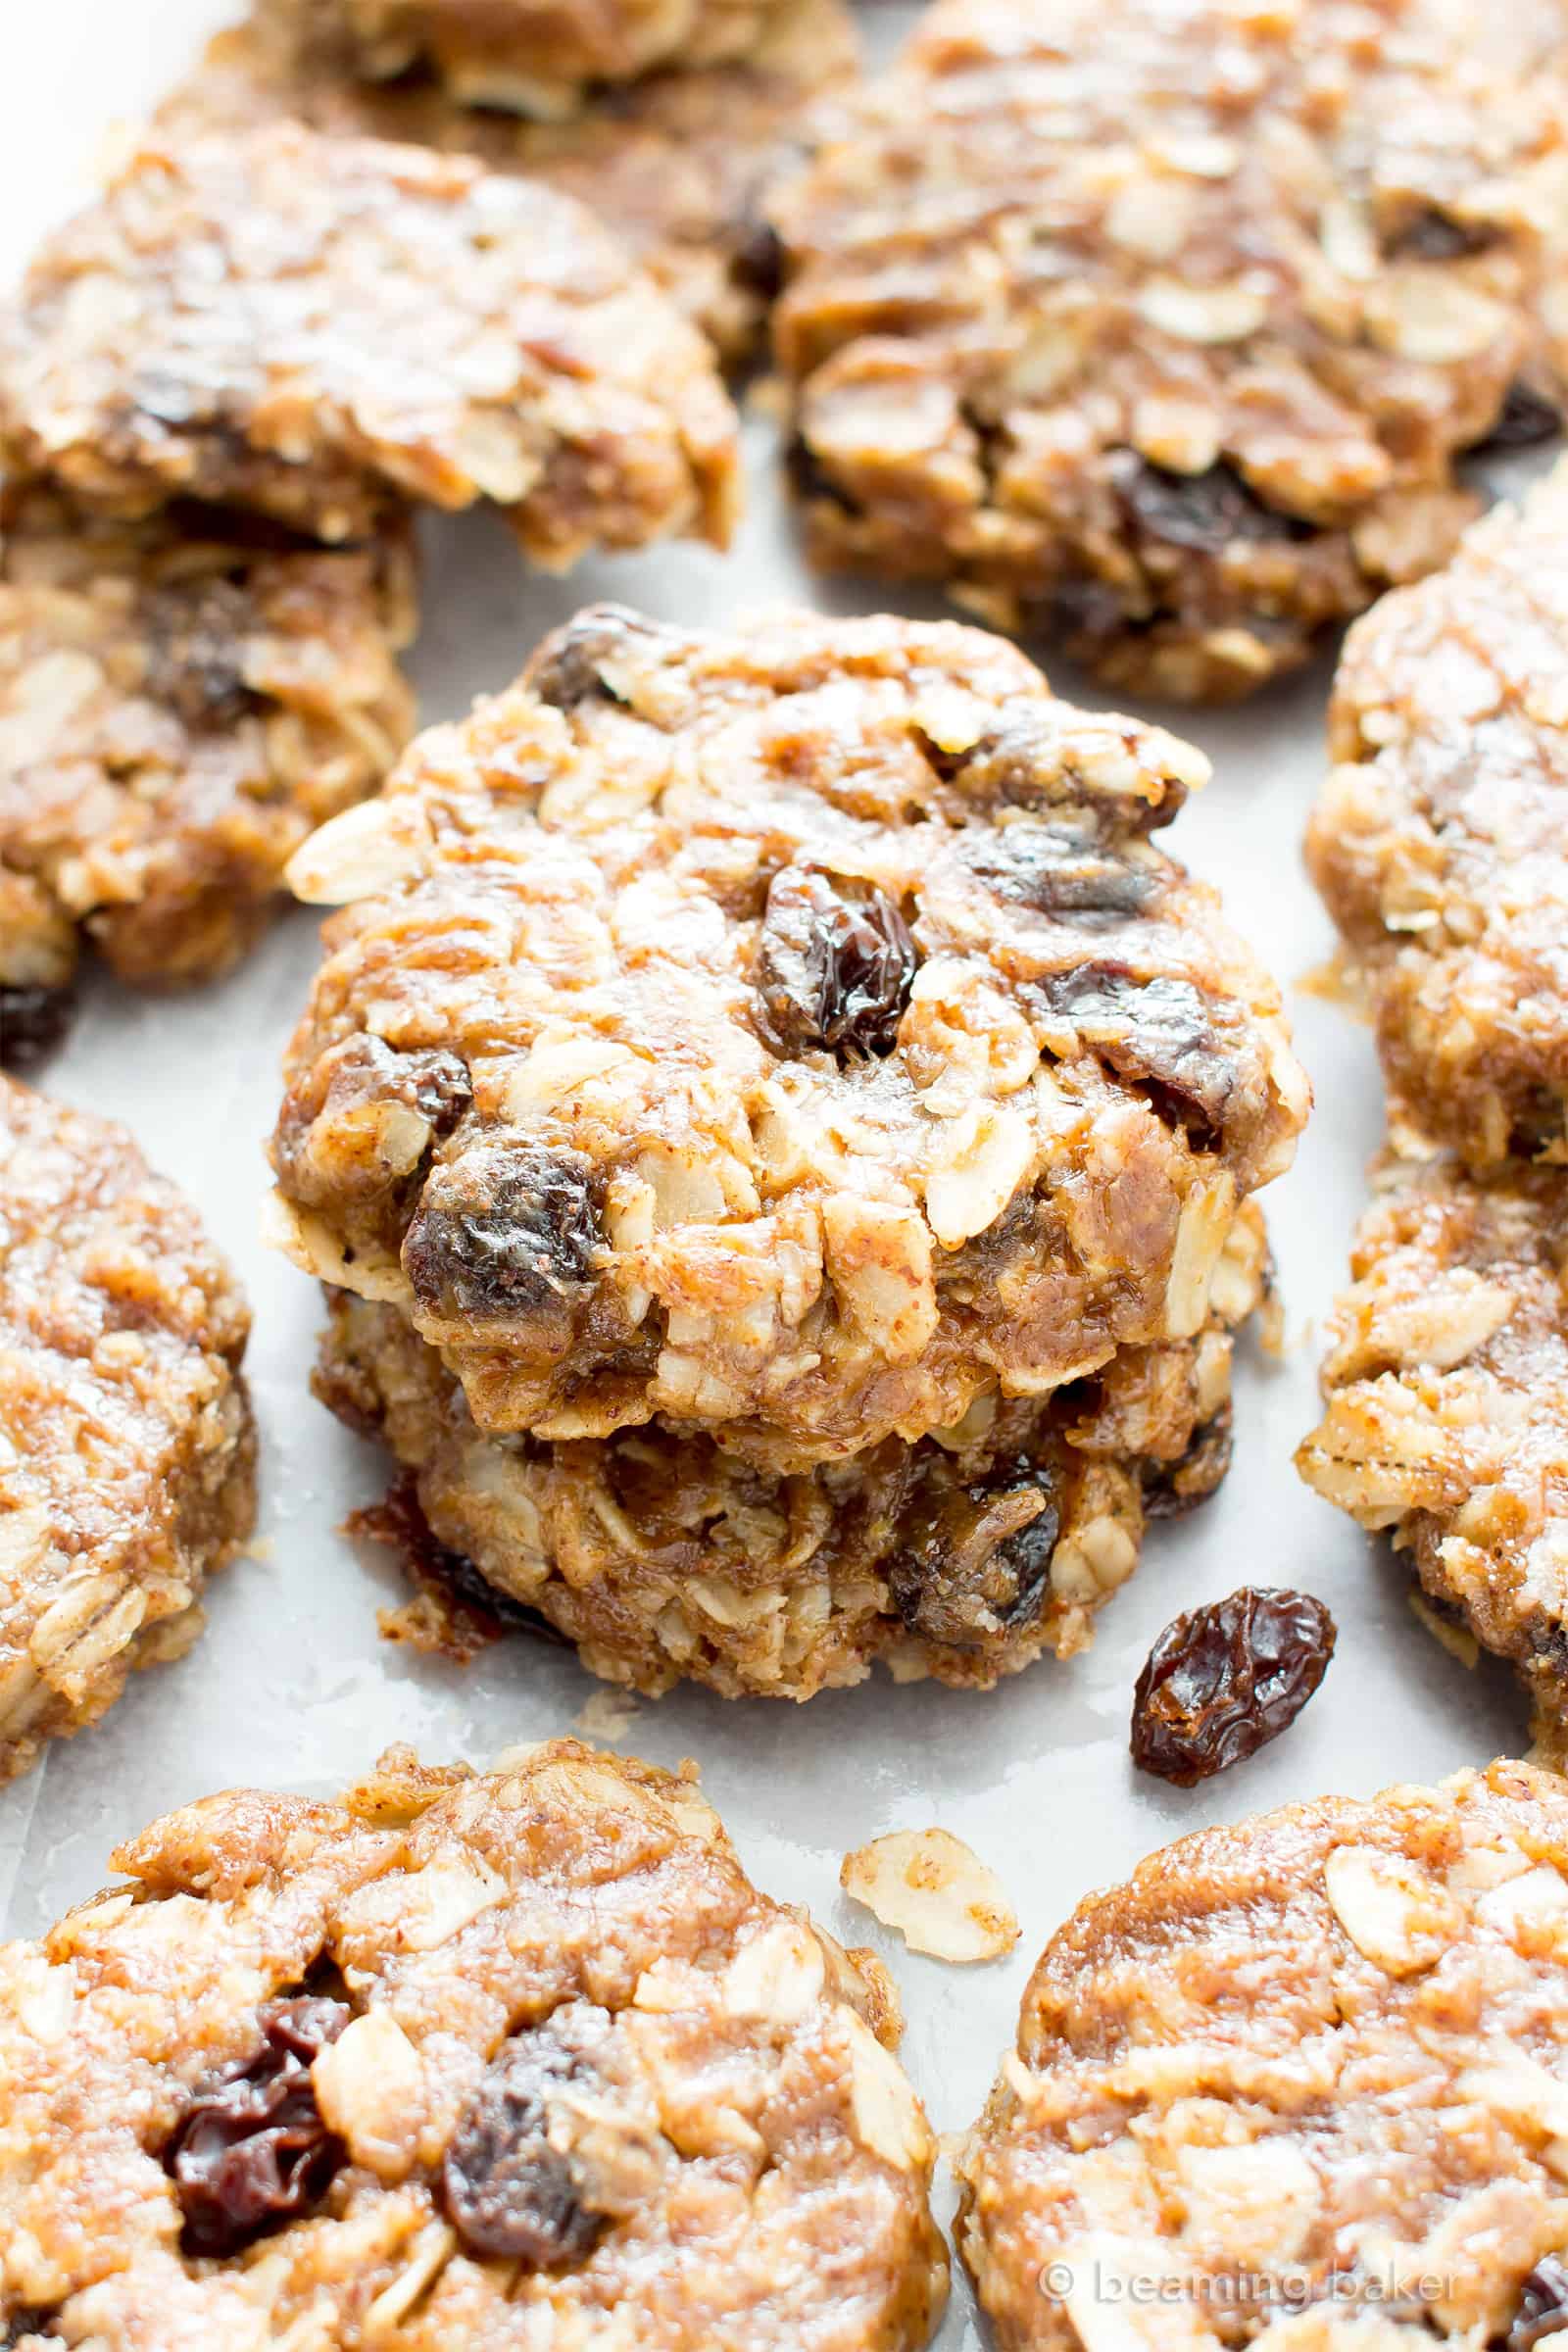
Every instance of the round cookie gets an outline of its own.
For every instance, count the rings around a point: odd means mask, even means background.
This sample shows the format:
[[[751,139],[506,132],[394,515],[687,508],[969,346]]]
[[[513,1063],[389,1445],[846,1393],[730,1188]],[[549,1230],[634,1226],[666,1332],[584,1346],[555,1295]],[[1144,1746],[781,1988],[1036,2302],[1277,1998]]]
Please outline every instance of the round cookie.
[[[1349,634],[1336,678],[1329,725],[1334,766],[1307,831],[1307,863],[1373,1004],[1396,1142],[1412,1157],[1438,1144],[1482,1168],[1516,1154],[1562,1153],[1568,1136],[1568,959],[1561,912],[1568,890],[1568,467],[1559,467],[1517,509],[1501,507],[1473,529],[1444,571],[1380,603]]]
[[[779,249],[764,213],[766,191],[820,135],[825,110],[856,75],[859,43],[845,0],[781,0],[769,7],[755,48],[731,63],[657,71],[632,83],[583,93],[581,105],[558,120],[542,121],[461,104],[430,74],[407,74],[390,83],[366,81],[331,22],[316,10],[284,15],[270,8],[216,34],[195,70],[159,105],[155,123],[172,137],[228,132],[288,116],[336,136],[372,135],[474,156],[489,170],[539,177],[589,207],[730,365],[754,359],[778,279]]]
[[[503,1760],[491,1775],[422,1769],[402,1749],[333,1802],[234,1789],[172,1814],[121,1847],[113,1862],[131,1882],[74,1910],[43,1940],[0,1946],[0,2328],[25,2352],[89,2341],[104,2352],[248,2352],[256,2345],[398,2347],[402,2352],[520,2352],[590,2342],[608,2352],[916,2352],[946,2296],[946,2252],[927,2206],[934,2143],[896,2059],[897,2006],[872,1956],[849,1954],[751,1886],[716,1817],[690,1781],[559,1740]]]
[[[91,1724],[120,1696],[129,1671],[179,1655],[200,1633],[203,1584],[236,1554],[255,1523],[256,1434],[240,1370],[250,1315],[236,1280],[178,1190],[150,1170],[125,1130],[0,1077],[0,1783],[34,1763],[44,1740]]]
[[[471,162],[370,139],[328,138],[282,121],[234,135],[172,142],[150,134],[121,163],[101,199],[42,244],[0,334],[0,453],[16,470],[48,473],[85,503],[136,517],[178,496],[259,511],[321,541],[357,538],[409,497],[457,510],[486,497],[502,507],[530,559],[563,569],[590,549],[634,547],[674,531],[726,539],[739,494],[736,420],[705,342],[581,205],[556,191]]]
[[[377,788],[415,726],[415,700],[395,662],[416,626],[412,552],[401,530],[354,550],[248,540],[230,517],[177,509],[133,525],[100,522],[37,488],[11,494],[0,526],[0,1056],[10,1062],[14,1019],[22,1050],[70,988],[82,931],[121,979],[151,988],[211,978],[243,956],[277,901],[286,859],[317,824]]]
[[[956,2159],[961,2188],[957,2239],[1003,2352],[1173,2352],[1250,2343],[1272,2352],[1395,2352],[1439,2343],[1532,2345],[1530,2324],[1568,2308],[1561,2128],[1568,2083],[1563,2019],[1568,1993],[1568,1783],[1519,1764],[1497,1763],[1428,1789],[1400,1786],[1365,1803],[1332,1797],[1183,1839],[1143,1863],[1126,1886],[1088,1898],[1049,1944],[1025,1992],[1016,2042],[984,2113]]]
[[[1568,1255],[1568,1176],[1557,1166],[1497,1168],[1482,1179],[1442,1160],[1415,1166],[1390,1159],[1381,1169],[1382,1191],[1360,1221],[1351,1256],[1352,1285],[1336,1303],[1323,1369],[1325,1417],[1297,1452],[1297,1466],[1307,1485],[1406,1552],[1442,1633],[1462,1642],[1465,1632],[1518,1668],[1535,1704],[1537,1737],[1555,1757],[1568,1752],[1568,1313],[1561,1272]]]
[[[1561,428],[1564,350],[1550,292],[1563,266],[1561,183],[1568,148],[1563,24],[1555,9],[1447,10],[1417,0],[1250,8],[1216,0],[939,0],[861,109],[774,205],[788,263],[775,344],[796,407],[795,475],[812,557],[825,567],[939,583],[995,626],[1046,633],[1114,687],[1209,700],[1240,696],[1306,659],[1321,631],[1444,560],[1475,503],[1454,477],[1457,458],[1487,438],[1543,438]]]
[[[725,1447],[776,1472],[956,1426],[981,1396],[1041,1396],[1098,1371],[1122,1347],[1191,1339],[1207,1320],[1210,1283],[1242,1199],[1288,1165],[1308,1101],[1273,984],[1219,917],[1215,897],[1152,845],[1207,763],[1159,729],[1073,710],[1004,642],[955,626],[786,616],[708,637],[600,610],[545,643],[514,690],[417,742],[381,800],[325,827],[290,867],[302,896],[352,903],[326,927],[326,958],[289,1054],[275,1150],[283,1245],[329,1283],[398,1306],[461,1379],[480,1430],[598,1438],[655,1417],[721,1432]]]
[[[522,1607],[573,1642],[592,1671],[654,1695],[688,1678],[725,1693],[797,1698],[862,1680],[879,1660],[901,1681],[931,1675],[951,1685],[984,1689],[1049,1650],[1065,1657],[1088,1645],[1094,1616],[1136,1569],[1147,1521],[1183,1513],[1208,1497],[1230,1466],[1231,1329],[1254,1309],[1267,1270],[1262,1225],[1254,1209],[1240,1216],[1215,1280],[1211,1323],[1194,1340],[1121,1351],[1104,1371],[1043,1399],[981,1400],[959,1430],[908,1446],[895,1437],[846,1460],[780,1477],[747,1468],[710,1437],[649,1428],[555,1445],[485,1436],[474,1427],[460,1385],[395,1308],[334,1291],[315,1389],[351,1427],[383,1440],[413,1479],[393,1496],[394,1533],[415,1510],[412,1567],[417,1579],[429,1561],[420,1522],[443,1553],[436,1576],[469,1604],[490,1598],[505,1619]],[[436,1648],[452,1644],[439,1588],[384,1622],[387,1630]]]
[[[309,34],[325,30],[341,36],[361,74],[385,81],[426,67],[458,103],[548,119],[569,114],[596,85],[626,83],[662,65],[710,66],[747,55],[760,40],[780,0],[601,0],[592,8],[562,6],[560,0],[258,0],[263,14]]]

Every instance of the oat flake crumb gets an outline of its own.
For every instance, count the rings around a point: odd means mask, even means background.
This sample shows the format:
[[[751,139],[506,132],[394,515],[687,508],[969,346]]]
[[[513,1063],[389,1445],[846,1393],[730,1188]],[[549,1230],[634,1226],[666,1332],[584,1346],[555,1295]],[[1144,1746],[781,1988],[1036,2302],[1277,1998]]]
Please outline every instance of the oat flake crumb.
[[[1019,1933],[1016,1915],[996,1873],[961,1840],[940,1828],[892,1833],[847,1854],[841,1867],[840,1886],[852,1899],[864,1905],[886,1926],[900,1933],[911,1950],[954,1963],[967,1964],[995,1959],[1012,1949]]]

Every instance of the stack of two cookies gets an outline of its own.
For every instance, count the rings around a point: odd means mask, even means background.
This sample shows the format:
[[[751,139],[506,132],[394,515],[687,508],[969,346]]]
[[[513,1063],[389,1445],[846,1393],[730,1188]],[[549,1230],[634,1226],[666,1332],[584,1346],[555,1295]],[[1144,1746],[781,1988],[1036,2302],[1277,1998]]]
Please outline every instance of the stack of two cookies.
[[[331,1294],[318,1390],[343,1417],[385,1437],[439,1545],[575,1642],[596,1672],[652,1692],[687,1676],[725,1691],[800,1695],[860,1679],[879,1655],[898,1673],[976,1685],[1086,1639],[1092,1612],[1134,1568],[1146,1517],[1201,1497],[1225,1468],[1231,1329],[1258,1299],[1265,1250],[1250,1194],[1288,1164],[1307,1102],[1273,985],[1220,920],[1216,900],[1154,845],[1206,765],[1162,730],[1067,707],[1015,648],[959,626],[786,616],[708,637],[598,609],[547,641],[511,691],[418,741],[382,799],[324,827],[291,869],[301,896],[341,906],[289,1063],[274,1151],[281,1241]]]

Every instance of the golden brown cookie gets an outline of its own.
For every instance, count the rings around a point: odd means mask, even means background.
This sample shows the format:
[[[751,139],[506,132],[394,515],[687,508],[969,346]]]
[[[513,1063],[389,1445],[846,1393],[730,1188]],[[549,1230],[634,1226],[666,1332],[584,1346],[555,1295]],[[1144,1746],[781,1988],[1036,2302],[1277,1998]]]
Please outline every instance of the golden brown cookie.
[[[1498,1763],[1429,1788],[1397,1787],[1367,1802],[1330,1797],[1186,1838],[1146,1860],[1125,1886],[1089,1897],[1048,1945],[1024,1996],[1015,2048],[956,2162],[961,2192],[957,2239],[1003,2352],[1194,2352],[1223,2344],[1275,2352],[1395,2352],[1439,2343],[1530,2346],[1568,2311],[1560,2128],[1568,2085],[1561,2016],[1568,1993],[1568,1783],[1518,1764]]]
[[[946,2252],[927,2206],[934,2147],[917,2100],[878,2031],[896,2041],[896,2004],[871,1954],[852,1955],[754,1888],[694,1782],[560,1740],[505,1758],[491,1774],[422,1768],[403,1749],[334,1801],[233,1789],[160,1820],[113,1856],[130,1884],[90,1899],[43,1938],[0,1948],[0,2325],[24,2352],[88,2341],[108,2352],[246,2352],[259,2343],[399,2347],[399,2352],[531,2352],[574,2342],[670,2352],[917,2352],[946,2295]]]
[[[1473,504],[1454,479],[1457,457],[1490,437],[1542,437],[1559,429],[1563,390],[1561,327],[1547,295],[1561,272],[1568,111],[1559,12],[1495,10],[1517,37],[1493,45],[1479,13],[1411,0],[1299,0],[1272,9],[1202,0],[937,0],[889,75],[776,207],[789,277],[776,317],[777,356],[795,396],[795,472],[811,553],[822,566],[939,583],[993,625],[1055,638],[1112,686],[1202,699],[1236,697],[1303,661],[1322,630],[1444,560]]]
[[[236,1280],[175,1187],[151,1172],[125,1130],[0,1078],[0,1782],[32,1764],[44,1740],[92,1724],[120,1695],[129,1670],[181,1654],[201,1630],[200,1592],[208,1577],[231,1559],[251,1532],[255,1511],[255,1433],[240,1368],[250,1316]]]
[[[1216,897],[1153,845],[1207,763],[1163,731],[1065,705],[1015,648],[956,626],[780,615],[729,633],[696,634],[601,608],[545,641],[516,687],[416,743],[382,799],[324,827],[290,868],[302,896],[345,904],[289,1057],[275,1147],[285,1246],[323,1280],[398,1308],[459,1377],[479,1429],[558,1440],[603,1437],[658,1416],[716,1434],[727,1449],[776,1472],[956,1427],[982,1397],[1037,1397],[1094,1374],[1122,1348],[1192,1339],[1208,1319],[1211,1281],[1242,1200],[1288,1166],[1308,1102],[1273,983],[1220,918]]]

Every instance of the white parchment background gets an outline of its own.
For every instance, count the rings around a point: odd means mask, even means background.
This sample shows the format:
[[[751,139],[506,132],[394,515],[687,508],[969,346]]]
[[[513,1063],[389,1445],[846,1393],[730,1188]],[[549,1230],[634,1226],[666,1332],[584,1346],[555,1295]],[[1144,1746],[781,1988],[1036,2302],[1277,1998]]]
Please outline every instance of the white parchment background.
[[[807,1900],[841,1937],[879,1941],[896,1969],[909,2016],[906,2060],[939,2129],[970,2121],[1012,2029],[1023,1981],[1043,1940],[1078,1899],[1173,1836],[1293,1798],[1430,1777],[1524,1744],[1524,1708],[1497,1670],[1466,1674],[1411,1619],[1399,1569],[1296,1480],[1290,1454],[1315,1416],[1316,1329],[1334,1293],[1379,1126],[1379,1094],[1368,1036],[1297,985],[1329,952],[1329,928],[1299,870],[1298,836],[1320,774],[1325,669],[1238,713],[1160,716],[1196,738],[1215,760],[1215,779],[1166,841],[1225,893],[1230,913],[1286,983],[1318,1105],[1296,1171],[1266,1197],[1292,1342],[1282,1365],[1244,1348],[1238,1378],[1236,1466],[1217,1499],[1189,1520],[1152,1532],[1141,1572],[1102,1618],[1094,1650],[1066,1667],[1048,1661],[990,1695],[874,1683],[796,1708],[683,1691],[642,1708],[622,1742],[664,1764],[692,1754],[757,1880],[778,1896]],[[108,1849],[159,1810],[228,1784],[323,1785],[361,1771],[389,1740],[413,1740],[429,1759],[486,1759],[506,1743],[568,1729],[597,1686],[564,1654],[522,1641],[498,1645],[464,1673],[381,1643],[373,1614],[398,1589],[385,1559],[334,1531],[385,1483],[377,1454],[340,1430],[306,1390],[318,1309],[311,1283],[261,1249],[256,1231],[279,1054],[315,967],[314,919],[295,913],[230,984],[172,1003],[96,994],[45,1082],[63,1098],[127,1121],[156,1164],[183,1183],[245,1277],[257,1317],[248,1364],[265,1444],[262,1541],[213,1591],[208,1634],[181,1664],[144,1677],[109,1718],[0,1797],[0,1916],[11,1933],[32,1933],[105,1879]],[[886,600],[809,581],[775,489],[769,428],[750,421],[751,516],[728,559],[689,548],[582,566],[567,582],[529,578],[493,518],[440,519],[425,531],[424,627],[413,662],[426,719],[446,718],[511,677],[538,637],[591,598],[609,594],[670,619],[724,621],[741,606],[793,599],[859,611]],[[226,12],[220,0],[5,0],[0,97],[0,278],[10,281],[42,229],[81,197],[106,131],[156,97]],[[1151,1641],[1175,1612],[1245,1582],[1296,1582],[1328,1600],[1340,1623],[1340,1649],[1323,1689],[1294,1730],[1249,1765],[1185,1794],[1134,1774],[1125,1751],[1131,1690]],[[934,1822],[963,1837],[1004,1874],[1024,1930],[1012,1961],[965,1972],[911,1957],[837,1892],[841,1852],[884,1831]],[[956,2282],[943,2352],[980,2341],[965,2288]],[[879,46],[904,11],[876,7]]]

